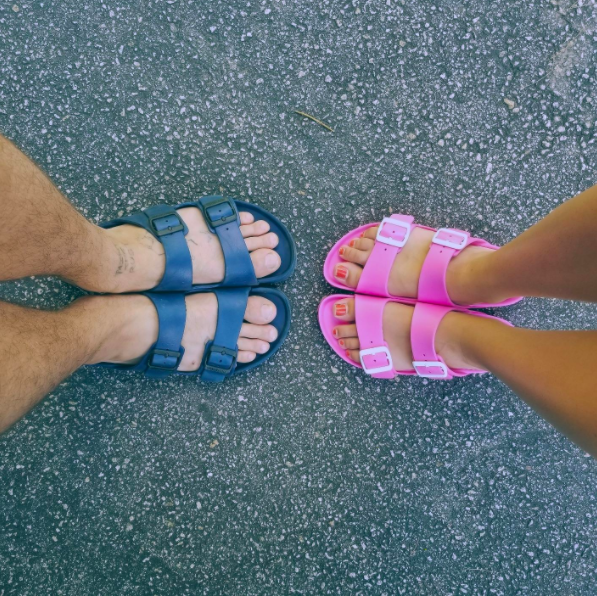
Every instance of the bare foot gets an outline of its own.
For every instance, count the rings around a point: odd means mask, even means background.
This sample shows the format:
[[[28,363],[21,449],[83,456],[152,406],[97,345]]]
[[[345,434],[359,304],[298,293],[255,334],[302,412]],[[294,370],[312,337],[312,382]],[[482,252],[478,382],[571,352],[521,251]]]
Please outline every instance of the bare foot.
[[[434,235],[433,231],[414,227],[405,246],[396,256],[390,274],[388,288],[391,295],[412,298],[417,298],[420,273]],[[489,296],[482,299],[478,299],[479,287],[478,271],[485,257],[494,253],[492,249],[470,245],[451,261],[448,267],[446,280],[448,293],[454,303],[464,305],[485,302],[489,303],[498,301]],[[356,288],[365,265],[373,249],[378,228],[372,227],[365,231],[362,237],[351,241],[349,245],[342,246],[339,250],[344,263],[335,266],[334,275],[339,282],[351,288]]]
[[[99,347],[91,357],[87,364],[102,362],[133,363],[140,359],[157,340],[158,330],[158,320],[155,308],[149,298],[139,294],[122,296],[95,296],[82,299],[92,301],[94,305],[100,304],[107,320],[112,323],[112,327],[101,342]],[[185,352],[178,370],[185,371],[197,370],[201,363],[205,346],[215,335],[218,308],[217,299],[212,292],[186,295],[187,320],[182,342]],[[258,354],[265,354],[270,348],[270,343],[276,339],[278,334],[276,328],[269,324],[276,316],[276,307],[271,301],[259,296],[249,296],[245,316],[245,321],[242,325],[238,341],[238,363],[247,363],[253,361]]]
[[[144,229],[133,225],[122,225],[102,231],[109,240],[113,274],[108,279],[102,280],[103,288],[86,288],[91,290],[115,293],[144,291],[155,287],[163,277],[165,264],[164,247],[154,236]],[[223,255],[218,237],[210,232],[199,209],[194,206],[177,210],[189,230],[186,237],[193,264],[193,283],[215,283],[223,280],[225,271]],[[264,277],[273,273],[280,267],[281,261],[279,255],[272,249],[276,247],[279,240],[277,235],[269,230],[269,224],[262,220],[256,220],[249,212],[240,212],[240,230],[250,254],[257,278]]]
[[[383,319],[383,335],[391,353],[394,369],[401,371],[410,371],[414,369],[412,365],[413,359],[410,334],[414,306],[397,303],[388,302],[384,308]],[[450,312],[442,320],[437,331],[435,341],[436,353],[443,358],[448,367],[455,369],[459,368],[470,369],[480,368],[476,364],[465,357],[461,349],[458,330],[465,319],[467,321],[478,318],[473,316],[457,312]],[[355,320],[354,298],[346,298],[334,303],[334,315],[345,323],[334,328],[333,332],[341,347],[346,350],[346,355],[356,363],[360,363],[359,353],[360,347]]]

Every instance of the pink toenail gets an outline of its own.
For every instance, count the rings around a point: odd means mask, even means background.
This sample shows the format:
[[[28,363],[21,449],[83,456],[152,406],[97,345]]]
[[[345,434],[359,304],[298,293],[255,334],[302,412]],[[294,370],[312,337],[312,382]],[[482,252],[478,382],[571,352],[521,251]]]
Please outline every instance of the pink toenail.
[[[334,337],[338,337],[338,330],[336,327],[334,330],[333,328],[333,333]]]
[[[350,247],[354,247],[356,242],[356,240],[354,239],[350,241],[349,244]]]
[[[350,358],[351,356],[350,352],[348,349],[346,350],[345,351],[346,356]]]
[[[341,266],[338,266],[336,270],[336,277],[340,279],[346,279],[348,276],[348,271],[345,267]]]
[[[345,304],[336,304],[334,307],[336,316],[343,316],[347,314],[347,305]]]
[[[344,340],[340,339],[342,340],[339,340],[339,343],[341,347],[345,347],[345,343]]]

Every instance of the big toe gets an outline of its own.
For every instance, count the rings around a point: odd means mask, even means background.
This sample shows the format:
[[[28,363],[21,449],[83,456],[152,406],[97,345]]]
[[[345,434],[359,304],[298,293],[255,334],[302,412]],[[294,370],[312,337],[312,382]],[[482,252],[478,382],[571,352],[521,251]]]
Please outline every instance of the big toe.
[[[247,307],[245,313],[245,320],[250,323],[262,325],[270,323],[276,317],[276,307],[272,302],[260,296],[250,296],[247,303]]]
[[[347,322],[353,322],[355,319],[355,315],[354,298],[344,298],[334,303],[333,308],[333,313],[335,318]]]
[[[363,269],[362,267],[354,263],[349,262],[345,262],[336,265],[334,269],[334,278],[340,283],[351,288],[356,288],[360,279]]]
[[[278,270],[281,264],[281,259],[279,254],[273,250],[266,248],[259,248],[253,251],[250,255],[257,278],[261,278],[271,274]]]

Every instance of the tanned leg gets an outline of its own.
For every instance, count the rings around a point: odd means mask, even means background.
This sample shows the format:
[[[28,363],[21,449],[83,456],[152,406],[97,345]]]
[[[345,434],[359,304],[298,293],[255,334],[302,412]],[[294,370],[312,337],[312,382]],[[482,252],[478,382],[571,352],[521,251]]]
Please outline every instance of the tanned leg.
[[[490,371],[503,381],[542,416],[586,451],[597,457],[597,391],[591,373],[597,361],[597,331],[542,331],[514,328],[495,320],[472,316],[464,313],[451,312],[441,321],[435,340],[436,351],[450,367]],[[412,306],[389,302],[384,309],[383,324],[384,338],[389,347],[395,368],[399,370],[412,370],[412,354],[410,332],[413,310]],[[354,299],[341,299],[335,305],[336,317],[346,323],[336,327],[334,334],[352,361],[358,362],[360,345],[354,316]]]
[[[165,261],[162,244],[142,228],[126,225],[106,230],[92,224],[80,215],[38,167],[11,143],[0,135],[0,211],[2,222],[0,237],[0,281],[34,275],[56,275],[86,289],[99,292],[129,292],[146,290],[155,287],[163,275]],[[193,283],[210,283],[220,281],[224,274],[224,261],[218,239],[208,229],[199,210],[193,207],[179,210],[189,229],[187,239],[193,262]],[[249,213],[240,213],[241,231],[251,256],[257,277],[268,275],[280,267],[280,259],[273,249],[279,240],[265,221],[256,221]]]
[[[450,313],[444,332],[453,346],[470,366],[490,371],[505,383],[544,418],[574,442],[593,456],[597,458],[597,391],[592,373],[597,362],[597,331],[545,331],[514,328],[490,320]]]
[[[456,304],[493,303],[516,296],[548,297],[592,301],[597,300],[597,187],[596,185],[560,206],[536,224],[497,251],[475,246],[468,247],[452,260],[447,270],[446,283],[449,295]],[[390,273],[388,285],[391,295],[417,298],[419,275],[434,233],[416,227],[404,249],[397,255]],[[340,248],[341,263],[336,266],[334,275],[338,281],[355,289],[373,248],[378,227],[372,227],[365,231],[363,236]]]
[[[460,279],[453,281],[455,287],[461,287],[459,299],[466,298],[469,304],[479,302],[492,302],[515,296],[549,297],[597,302],[597,184],[557,208],[536,224],[497,251],[485,254],[480,259],[471,260],[470,267],[461,272]]]

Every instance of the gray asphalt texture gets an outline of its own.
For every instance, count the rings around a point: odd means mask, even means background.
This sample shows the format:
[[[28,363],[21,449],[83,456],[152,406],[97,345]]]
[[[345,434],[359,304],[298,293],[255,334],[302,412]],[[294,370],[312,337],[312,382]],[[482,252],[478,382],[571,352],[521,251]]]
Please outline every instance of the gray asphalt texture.
[[[325,254],[341,233],[394,212],[410,213],[427,226],[458,226],[498,244],[507,242],[568,198],[597,182],[597,7],[594,1],[379,1],[233,0],[100,3],[10,0],[0,4],[0,129],[34,158],[83,213],[95,223],[160,202],[176,203],[219,191],[253,201],[279,215],[295,235],[299,256],[296,275],[283,286],[295,309],[292,330],[283,350],[259,371],[213,387],[179,377],[158,383],[137,375],[87,369],[74,374],[0,440],[0,595],[220,594],[225,595],[597,595],[597,464],[554,430],[492,376],[434,384],[421,379],[372,380],[337,359],[322,339],[315,316],[320,298],[333,292],[321,276]],[[553,300],[528,300],[501,313],[517,325],[543,329],[595,327],[596,307]],[[0,286],[3,300],[56,309],[79,296],[79,291],[53,279],[30,279]],[[333,127],[333,133],[293,111],[308,112]]]

